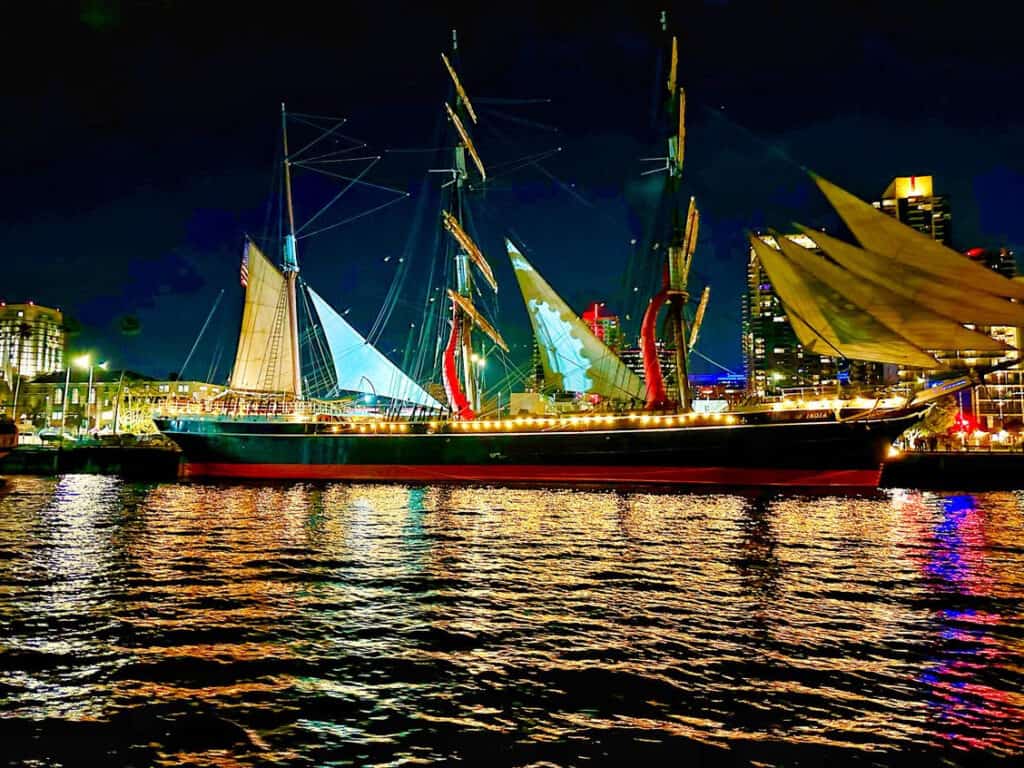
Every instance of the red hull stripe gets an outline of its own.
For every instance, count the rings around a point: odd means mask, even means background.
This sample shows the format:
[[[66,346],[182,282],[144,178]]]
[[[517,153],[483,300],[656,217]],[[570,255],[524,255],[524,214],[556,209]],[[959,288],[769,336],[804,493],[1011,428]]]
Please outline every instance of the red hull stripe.
[[[608,484],[628,484],[635,483],[733,486],[878,487],[882,469],[799,469],[719,467],[501,465],[296,464],[185,463],[184,470],[185,477],[225,477],[259,479],[420,481],[427,482],[514,482],[563,484],[573,482]]]

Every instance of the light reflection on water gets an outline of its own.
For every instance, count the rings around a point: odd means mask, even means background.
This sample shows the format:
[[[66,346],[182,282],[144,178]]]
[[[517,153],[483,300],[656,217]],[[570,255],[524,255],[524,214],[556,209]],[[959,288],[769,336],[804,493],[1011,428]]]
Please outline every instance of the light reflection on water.
[[[133,485],[98,476],[67,476],[58,479],[14,478],[0,494],[0,739],[8,760],[64,764],[404,764],[458,759],[507,765],[638,764],[695,758],[776,764],[838,759],[877,762],[919,753],[925,759],[1016,758],[1024,754],[1024,495],[959,496],[893,491],[869,497],[750,496],[359,485]]]

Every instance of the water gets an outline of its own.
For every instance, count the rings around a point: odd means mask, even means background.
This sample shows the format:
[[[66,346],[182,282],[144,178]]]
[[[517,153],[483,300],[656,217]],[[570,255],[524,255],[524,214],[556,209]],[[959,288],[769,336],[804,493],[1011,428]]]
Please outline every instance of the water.
[[[1024,748],[1024,494],[942,495],[893,491],[862,497],[741,496],[354,485],[135,485],[106,476],[66,476],[58,479],[12,478],[0,497],[0,757],[9,764],[44,765],[512,765],[799,764],[1019,760]]]

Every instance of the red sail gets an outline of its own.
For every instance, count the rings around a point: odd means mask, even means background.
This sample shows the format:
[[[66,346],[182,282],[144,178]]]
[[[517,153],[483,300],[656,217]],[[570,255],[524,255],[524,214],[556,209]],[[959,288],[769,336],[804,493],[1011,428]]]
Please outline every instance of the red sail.
[[[458,332],[459,324],[458,309],[453,305],[452,330],[443,356],[443,380],[450,407],[451,407],[459,420],[472,420],[475,416],[460,385],[455,359],[455,354],[458,344]]]
[[[668,406],[663,376],[659,362],[655,337],[658,313],[669,296],[667,286],[655,295],[645,312],[641,327],[641,340],[646,388],[646,409],[662,409]]]

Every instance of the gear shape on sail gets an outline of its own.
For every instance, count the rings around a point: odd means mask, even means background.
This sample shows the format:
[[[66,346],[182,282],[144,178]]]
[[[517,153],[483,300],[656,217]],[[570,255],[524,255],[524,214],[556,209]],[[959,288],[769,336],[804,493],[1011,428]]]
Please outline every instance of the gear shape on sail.
[[[568,391],[587,392],[593,387],[593,381],[588,374],[592,363],[584,353],[584,342],[573,334],[572,326],[562,317],[560,312],[545,302],[530,299],[528,306],[538,325],[538,337],[547,343],[541,344],[548,359],[550,369],[562,375],[562,388]]]

